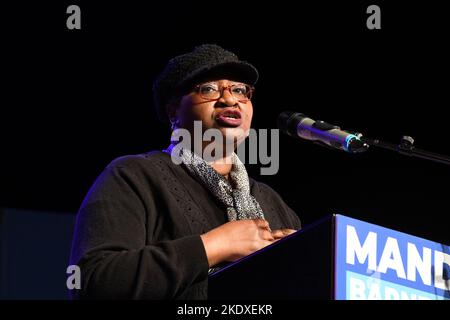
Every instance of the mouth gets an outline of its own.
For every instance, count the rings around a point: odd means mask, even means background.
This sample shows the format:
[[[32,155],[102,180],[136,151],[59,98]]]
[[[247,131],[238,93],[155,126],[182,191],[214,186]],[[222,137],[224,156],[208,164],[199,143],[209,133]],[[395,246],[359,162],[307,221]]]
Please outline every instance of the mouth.
[[[242,123],[242,119],[241,112],[237,110],[225,110],[219,113],[218,113],[215,119],[221,126],[232,127],[237,127],[241,125]]]

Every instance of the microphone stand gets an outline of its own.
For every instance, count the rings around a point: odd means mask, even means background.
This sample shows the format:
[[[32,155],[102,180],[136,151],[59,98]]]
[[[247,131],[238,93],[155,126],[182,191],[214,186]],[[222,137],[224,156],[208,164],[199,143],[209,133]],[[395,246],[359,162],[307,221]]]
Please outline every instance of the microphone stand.
[[[377,147],[394,151],[404,155],[420,158],[430,160],[436,162],[445,164],[450,166],[450,157],[443,155],[415,148],[414,143],[414,139],[409,136],[403,136],[399,145],[394,144],[381,141],[377,139],[373,139],[362,136],[360,136],[360,140],[365,143],[371,146]]]

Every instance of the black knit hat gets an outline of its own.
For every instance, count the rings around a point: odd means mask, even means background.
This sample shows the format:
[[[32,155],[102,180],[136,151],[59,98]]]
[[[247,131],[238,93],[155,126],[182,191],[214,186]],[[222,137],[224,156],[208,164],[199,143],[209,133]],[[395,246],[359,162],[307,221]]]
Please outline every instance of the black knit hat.
[[[165,68],[153,84],[153,89],[154,101],[158,116],[161,121],[167,122],[166,106],[172,97],[179,95],[185,94],[196,84],[203,80],[224,79],[235,81],[239,81],[253,86],[257,82],[258,76],[258,72],[256,68],[248,62],[242,61],[233,53],[224,49],[217,45],[209,44],[205,44],[195,48],[193,51],[175,57],[170,60]]]

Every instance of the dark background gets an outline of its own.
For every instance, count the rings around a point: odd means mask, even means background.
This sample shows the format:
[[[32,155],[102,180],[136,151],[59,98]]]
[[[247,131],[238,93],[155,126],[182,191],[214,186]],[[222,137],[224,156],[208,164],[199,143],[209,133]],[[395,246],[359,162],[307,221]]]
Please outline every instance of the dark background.
[[[216,43],[234,52],[257,67],[261,74],[254,100],[254,128],[275,128],[277,115],[288,109],[384,140],[398,144],[402,135],[415,137],[417,147],[449,155],[447,109],[449,105],[449,33],[448,12],[439,1],[397,1],[393,2],[316,1],[312,2],[278,1],[263,4],[259,1],[167,1],[100,1],[22,2],[15,4],[1,4],[2,68],[1,121],[2,139],[0,175],[0,207],[75,214],[88,189],[104,167],[116,157],[165,148],[170,138],[169,128],[159,122],[153,109],[152,82],[171,57],[185,52],[202,43]],[[282,134],[280,141],[280,170],[276,176],[259,176],[259,166],[249,166],[249,174],[271,185],[300,216],[305,225],[331,213],[339,213],[450,245],[449,166],[373,148],[360,156],[323,148],[304,140],[295,140]],[[66,29],[66,8],[72,4],[80,5],[82,30]],[[373,3],[381,7],[382,30],[368,30],[366,8]]]

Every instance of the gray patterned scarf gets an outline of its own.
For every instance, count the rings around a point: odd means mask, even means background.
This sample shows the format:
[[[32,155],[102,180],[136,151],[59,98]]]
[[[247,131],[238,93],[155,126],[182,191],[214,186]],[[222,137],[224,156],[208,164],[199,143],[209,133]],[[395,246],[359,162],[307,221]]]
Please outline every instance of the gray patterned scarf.
[[[179,155],[181,160],[190,173],[199,179],[210,192],[222,203],[226,206],[229,221],[248,219],[264,219],[264,215],[260,206],[256,199],[250,193],[250,188],[248,176],[246,169],[244,165],[234,152],[231,157],[233,166],[229,176],[232,184],[215,170],[198,155],[186,148],[181,148]],[[169,147],[166,152],[170,153],[172,148]]]

